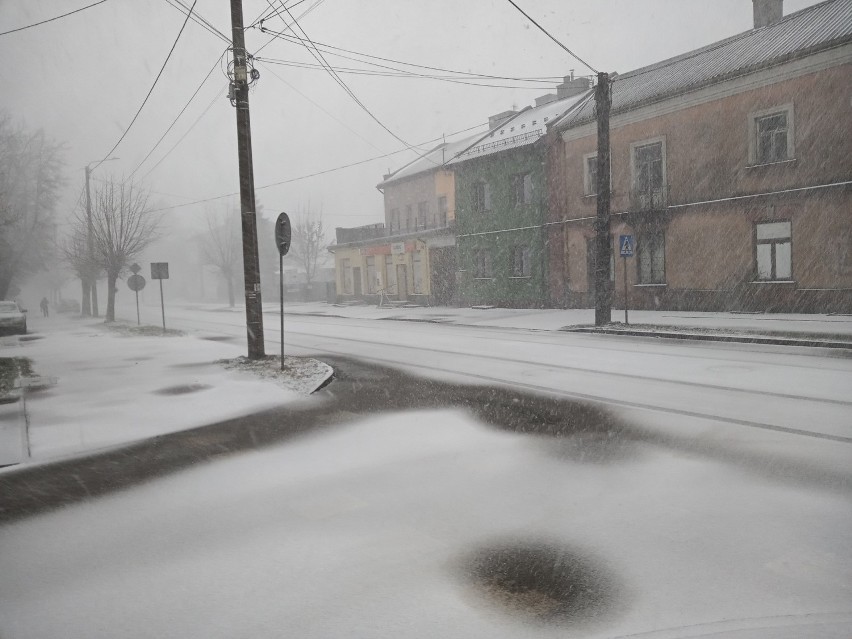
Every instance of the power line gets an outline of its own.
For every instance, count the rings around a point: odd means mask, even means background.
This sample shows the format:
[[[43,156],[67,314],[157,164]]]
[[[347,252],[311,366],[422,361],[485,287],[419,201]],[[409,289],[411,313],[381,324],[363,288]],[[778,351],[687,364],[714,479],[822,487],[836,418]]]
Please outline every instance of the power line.
[[[263,9],[256,19],[251,22],[249,26],[244,29],[245,30],[255,27],[259,23],[264,21],[274,15],[274,10],[270,11],[271,10]],[[288,7],[288,8],[292,9],[308,0],[299,0]]]
[[[126,136],[132,127],[148,100],[160,78],[182,34],[197,1],[198,0],[194,0],[190,12],[185,19],[177,36],[162,66],[146,96],[130,123],[112,149],[106,154],[102,160],[98,162],[92,170],[96,169],[103,162],[113,153]]]
[[[256,191],[295,182],[365,164],[381,159],[393,156],[411,150],[410,148],[397,149],[398,150],[340,166],[260,186],[256,187]],[[156,209],[150,212],[156,212],[174,209],[217,200],[238,195],[238,193],[234,192],[177,205]],[[478,124],[467,128],[420,143],[421,146],[427,144],[433,143],[445,139],[448,135],[450,137],[471,131],[482,127],[485,124]]]
[[[334,53],[338,51],[376,60],[418,68],[445,73],[450,73],[462,76],[462,79],[480,78],[484,79],[531,82],[549,84],[562,79],[556,76],[550,77],[526,78],[494,75],[466,72],[456,70],[413,63],[367,54],[315,41],[316,46],[331,50],[325,52],[332,55],[382,68],[393,69],[393,67],[389,67],[353,58]],[[260,26],[262,32],[272,34],[288,42],[300,44],[293,36],[288,36],[282,32],[276,32]]]
[[[350,127],[349,125],[335,116],[320,104],[313,100],[287,81],[282,78],[271,69],[266,68],[270,73],[280,81],[288,86],[292,90],[297,93],[320,110],[340,124],[349,130],[355,135],[380,152],[382,150],[377,147],[369,140]]]
[[[229,46],[231,42],[227,35],[217,28],[212,23],[196,12],[191,15],[191,20],[215,36],[226,42]],[[188,7],[180,0],[165,0],[168,4],[178,11],[183,15],[189,15],[190,12]]]
[[[172,129],[182,115],[190,105],[202,88],[218,65],[223,54],[219,57],[186,103],[162,135],[143,159],[129,175],[127,179],[129,180],[149,158],[158,147],[166,136]]]
[[[323,55],[312,41],[303,28],[292,15],[282,1],[282,5],[295,24],[313,48],[309,47],[302,42],[305,47],[318,62],[326,67],[328,72],[353,100],[364,111],[378,124],[393,137],[410,148],[415,148],[406,141],[391,130],[374,115],[335,72],[325,59]],[[272,6],[270,0],[266,1]]]
[[[368,62],[366,63],[382,67],[391,71],[375,71],[368,69],[336,66],[332,68],[339,73],[379,77],[435,80],[477,87],[492,88],[530,90],[541,91],[541,86],[528,86],[496,84],[474,81],[464,80],[453,77],[424,74],[417,73],[400,69],[396,70],[391,67]],[[261,57],[256,57],[255,60],[271,64],[313,70],[324,70],[324,67],[310,63]]]
[[[514,7],[559,46],[582,64],[592,71],[593,73],[598,74],[599,72],[574,53],[552,35],[548,31],[525,12],[512,0],[506,0]]]
[[[322,4],[326,0],[315,0],[314,4],[307,8],[297,19],[302,19],[315,9]],[[276,37],[272,37],[253,54],[256,55],[274,41]],[[283,31],[292,30],[292,27],[295,21],[288,24],[282,17],[282,20],[285,24]],[[275,13],[277,13],[277,9],[267,0],[267,1],[273,11],[269,13],[270,18]],[[301,1],[296,3],[301,5]],[[292,7],[295,7],[295,3]],[[281,17],[279,12],[278,15]]]
[[[175,150],[216,102],[224,93],[223,91],[219,91],[205,109],[191,125],[184,134],[160,159],[152,168],[148,170],[142,178],[143,181],[146,178]]]
[[[108,0],[99,0],[99,1],[85,6],[73,11],[35,23],[14,29],[3,32],[0,32],[0,36],[1,36],[17,32],[31,28],[57,20],[80,12],[98,5],[102,4]]]

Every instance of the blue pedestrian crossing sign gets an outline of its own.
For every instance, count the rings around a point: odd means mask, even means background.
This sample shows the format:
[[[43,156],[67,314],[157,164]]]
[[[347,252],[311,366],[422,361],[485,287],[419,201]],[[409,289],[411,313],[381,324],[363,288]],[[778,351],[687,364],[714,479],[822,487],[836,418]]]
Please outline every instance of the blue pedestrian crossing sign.
[[[621,235],[619,238],[620,255],[624,257],[630,257],[634,255],[635,244],[633,235]]]

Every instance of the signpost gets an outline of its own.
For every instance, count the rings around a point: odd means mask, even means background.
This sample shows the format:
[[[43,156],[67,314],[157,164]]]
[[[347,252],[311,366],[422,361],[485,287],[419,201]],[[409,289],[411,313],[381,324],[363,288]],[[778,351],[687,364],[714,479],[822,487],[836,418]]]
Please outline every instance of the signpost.
[[[280,295],[280,339],[281,349],[280,362],[281,370],[284,370],[284,295],[283,272],[283,258],[288,252],[290,247],[292,231],[289,216],[283,211],[277,218],[275,226],[275,239],[279,254],[279,273]]]
[[[624,298],[625,310],[625,324],[628,324],[628,293],[627,270],[627,258],[634,256],[635,246],[634,235],[621,235],[619,238],[619,246],[620,254],[623,259]]]
[[[144,277],[138,274],[141,268],[137,263],[135,263],[129,267],[133,274],[127,280],[128,287],[135,292],[136,299],[137,321],[137,325],[140,325],[140,316],[139,309],[138,292],[144,288],[146,284],[146,281]]]
[[[156,279],[160,280],[160,291],[162,315],[163,331],[166,331],[164,308],[163,288],[162,281],[164,279],[169,279],[169,271],[167,262],[161,263],[151,263],[151,279]]]

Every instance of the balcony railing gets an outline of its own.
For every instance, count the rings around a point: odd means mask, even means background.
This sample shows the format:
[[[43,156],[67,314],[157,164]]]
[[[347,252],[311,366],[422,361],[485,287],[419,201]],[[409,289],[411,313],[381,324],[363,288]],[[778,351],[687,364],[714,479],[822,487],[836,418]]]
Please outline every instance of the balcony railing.
[[[666,209],[668,205],[669,188],[667,184],[654,188],[633,189],[630,193],[630,211],[653,211]]]

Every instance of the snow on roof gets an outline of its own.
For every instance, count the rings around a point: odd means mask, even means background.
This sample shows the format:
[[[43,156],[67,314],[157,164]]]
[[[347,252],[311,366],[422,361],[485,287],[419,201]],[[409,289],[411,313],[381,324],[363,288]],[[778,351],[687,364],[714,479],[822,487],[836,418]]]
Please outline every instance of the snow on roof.
[[[451,165],[471,159],[533,144],[546,133],[546,126],[587,101],[593,93],[589,91],[539,106],[525,108],[517,115],[491,130],[488,134],[479,136],[473,143],[459,150],[452,158],[448,158],[447,164]]]
[[[852,0],[829,0],[788,15],[772,25],[747,31],[684,54],[614,77],[612,84],[612,113],[622,112],[669,97],[682,94],[722,80],[817,51],[852,41]],[[584,104],[571,118],[555,126],[560,129],[585,124],[594,119],[594,103]]]
[[[388,176],[378,185],[380,189],[389,184],[409,178],[419,174],[429,172],[443,167],[445,163],[478,139],[482,137],[482,133],[473,136],[469,136],[457,141],[442,143],[413,160]]]

